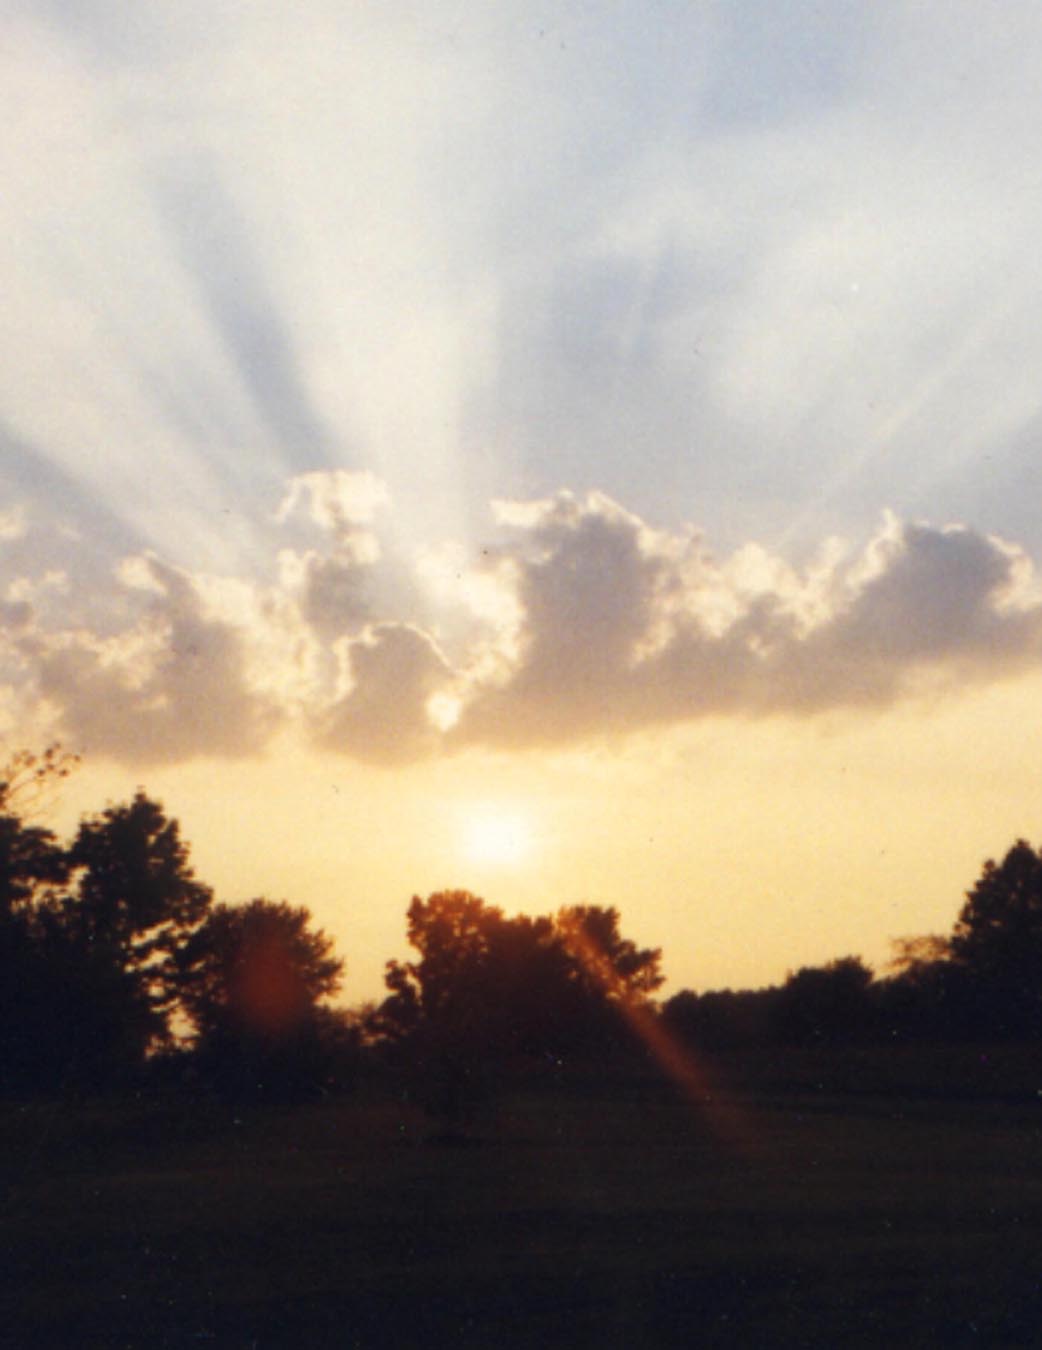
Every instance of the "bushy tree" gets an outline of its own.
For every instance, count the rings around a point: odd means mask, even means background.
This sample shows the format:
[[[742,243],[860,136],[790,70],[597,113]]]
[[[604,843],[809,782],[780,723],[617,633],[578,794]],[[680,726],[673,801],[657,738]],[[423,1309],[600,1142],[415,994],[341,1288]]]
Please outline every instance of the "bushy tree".
[[[33,905],[50,889],[60,885],[68,878],[69,866],[66,855],[52,831],[43,827],[30,825],[15,813],[3,812],[0,816],[0,921],[20,915],[27,916]]]
[[[412,961],[388,961],[384,980],[390,992],[377,1014],[379,1027],[394,1040],[403,1040],[423,1028],[442,1027],[456,1036],[480,1019],[477,994],[484,981],[493,932],[503,921],[502,913],[467,891],[459,890],[434,893],[425,901],[414,895],[407,912],[407,939],[418,955]]]
[[[389,993],[373,1020],[374,1029],[390,1044],[401,1048],[410,1071],[411,1093],[430,1114],[452,1132],[469,1123],[489,1098],[495,1071],[519,1053],[539,1053],[545,1045],[554,1004],[567,977],[566,964],[549,920],[507,919],[501,911],[465,890],[436,892],[424,900],[414,895],[407,912],[407,937],[417,956],[410,961],[388,961],[385,979]]]
[[[880,1035],[887,1040],[951,1040],[973,1035],[976,1017],[975,1000],[967,969],[952,959],[950,939],[931,934],[893,940],[888,976],[874,987]]]
[[[620,916],[616,908],[588,905],[563,907],[556,916],[555,931],[574,963],[577,978],[585,985],[592,996],[599,994],[610,1002],[640,1001],[650,997],[663,983],[660,949],[639,948],[629,939],[623,938],[619,930]]]
[[[779,989],[773,987],[755,990],[713,990],[698,994],[690,990],[681,990],[665,1002],[660,1012],[665,1028],[696,1049],[731,1049],[767,1045],[775,1036],[777,1019],[776,1010]]]
[[[378,1012],[377,1025],[389,1039],[443,1049],[501,1063],[517,1057],[562,1054],[603,1033],[607,1022],[605,1011],[646,997],[662,983],[659,952],[640,948],[620,935],[618,911],[588,905],[562,909],[556,917],[507,916],[467,891],[447,891],[412,900],[408,912],[408,939],[417,954],[415,960],[388,962],[386,981],[390,993]]]
[[[175,1035],[191,1028],[211,1061],[237,1065],[235,1072],[284,1086],[292,1079],[340,1076],[361,1042],[356,1023],[319,1003],[338,987],[342,966],[325,934],[312,928],[308,911],[261,899],[241,907],[213,906],[211,890],[196,878],[177,822],[144,793],[82,820],[70,846],[63,846],[49,829],[29,822],[24,813],[68,773],[71,760],[54,746],[41,755],[19,754],[0,773],[0,1090],[33,1086],[98,1085],[139,1069],[148,1053],[176,1046]]]
[[[874,973],[857,957],[844,957],[818,967],[804,967],[791,974],[778,992],[775,1008],[777,1030],[782,1039],[801,1044],[840,1042],[861,1039],[871,1032],[873,1008],[869,992]]]
[[[258,897],[244,905],[216,904],[203,924],[182,944],[178,956],[182,1005],[194,1028],[200,1062],[226,1084],[267,1095],[284,1095],[320,1081],[333,1058],[342,1058],[351,1030],[320,1003],[338,990],[344,963],[334,953],[332,939],[314,927],[308,909]]]

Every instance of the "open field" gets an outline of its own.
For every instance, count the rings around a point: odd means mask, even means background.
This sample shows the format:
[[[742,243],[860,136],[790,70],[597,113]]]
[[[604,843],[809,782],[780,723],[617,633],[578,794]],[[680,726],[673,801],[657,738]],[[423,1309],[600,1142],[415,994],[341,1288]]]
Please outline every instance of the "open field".
[[[433,1142],[422,1118],[374,1090],[315,1106],[240,1110],[214,1103],[32,1105],[3,1107],[2,1336],[11,1345],[439,1346],[1034,1345],[1042,1342],[1042,1107],[1024,1094],[913,1095],[891,1082],[886,1090],[838,1093],[807,1058],[787,1090],[746,1082],[725,1111],[693,1107],[649,1080],[535,1086],[502,1099],[467,1142]],[[1027,1060],[1012,1076],[1028,1082],[1033,1069]]]

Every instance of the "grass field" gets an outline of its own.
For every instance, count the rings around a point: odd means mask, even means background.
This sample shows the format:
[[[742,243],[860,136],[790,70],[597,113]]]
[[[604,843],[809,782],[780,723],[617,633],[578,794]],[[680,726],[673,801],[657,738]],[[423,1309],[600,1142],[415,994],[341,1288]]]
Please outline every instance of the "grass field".
[[[973,1071],[981,1057],[964,1051],[924,1093],[891,1081],[834,1086],[839,1057],[790,1061],[785,1085],[755,1061],[731,1065],[730,1077],[743,1085],[725,1110],[689,1104],[651,1080],[598,1080],[514,1089],[461,1141],[436,1141],[424,1119],[374,1087],[315,1106],[242,1110],[211,1102],[37,1104],[2,1107],[2,1337],[11,1345],[220,1346],[966,1346],[1042,1344],[1042,1100],[1029,1096],[1035,1066],[1026,1058],[995,1079]]]

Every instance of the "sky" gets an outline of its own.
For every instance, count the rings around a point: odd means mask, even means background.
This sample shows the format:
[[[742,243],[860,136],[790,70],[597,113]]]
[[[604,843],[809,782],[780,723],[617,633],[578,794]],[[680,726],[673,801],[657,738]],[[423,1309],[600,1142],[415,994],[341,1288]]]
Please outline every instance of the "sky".
[[[669,990],[772,984],[797,967],[855,953],[882,970],[894,937],[949,930],[982,864],[1021,835],[1042,843],[1042,537],[1042,152],[1042,11],[1019,0],[567,3],[229,0],[2,0],[0,74],[7,92],[0,149],[0,747],[62,743],[83,761],[54,810],[57,828],[144,787],[180,821],[198,872],[228,902],[261,895],[307,905],[346,957],[346,1000],[378,997],[384,960],[402,956],[409,897],[462,886],[513,913],[583,902],[618,906],[626,934],[663,950]]]

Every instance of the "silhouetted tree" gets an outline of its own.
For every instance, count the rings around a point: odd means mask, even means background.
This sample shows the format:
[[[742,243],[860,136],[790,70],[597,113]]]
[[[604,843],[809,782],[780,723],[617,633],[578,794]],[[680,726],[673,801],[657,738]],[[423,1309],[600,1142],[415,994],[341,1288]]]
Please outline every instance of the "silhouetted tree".
[[[375,1026],[389,1041],[407,1047],[407,1060],[429,1069],[421,1089],[441,1117],[457,1122],[482,1098],[494,1073],[521,1062],[621,1044],[622,1013],[660,985],[659,952],[639,948],[619,934],[618,911],[589,906],[562,910],[556,918],[521,916],[513,918],[466,891],[448,891],[413,899],[408,910],[408,939],[418,955],[413,961],[389,961],[385,980],[390,992],[376,1015]]]
[[[950,940],[940,935],[925,935],[895,940],[892,944],[894,954],[889,964],[889,975],[873,987],[879,1034],[890,1041],[913,1039],[944,1040],[961,1039],[975,1032],[977,1020],[971,980],[965,967],[952,960]]]
[[[585,983],[591,994],[600,994],[611,1002],[646,999],[662,985],[665,978],[661,971],[661,949],[640,949],[631,940],[623,938],[619,930],[620,915],[614,907],[576,905],[563,908],[557,913],[554,929],[575,963],[578,978]]]
[[[69,866],[65,852],[50,829],[28,824],[16,814],[4,813],[0,815],[0,919],[26,913],[45,891],[62,883],[68,878]]]
[[[407,912],[407,938],[417,955],[413,961],[388,961],[385,978],[389,993],[374,1017],[373,1028],[400,1051],[410,1072],[410,1092],[423,1108],[451,1133],[468,1124],[490,1096],[492,1071],[517,1044],[532,1039],[523,1008],[511,1004],[524,983],[520,968],[533,975],[531,962],[545,955],[553,959],[550,922],[517,924],[470,892],[459,890],[434,893],[426,901],[414,895]],[[523,992],[524,1007],[530,1010],[533,994],[531,984]]]
[[[320,1003],[339,989],[344,962],[334,954],[332,939],[313,927],[309,910],[259,898],[241,906],[218,904],[203,923],[181,946],[178,957],[182,1006],[194,1026],[200,1061],[226,1084],[267,1095],[291,1093],[322,1082],[331,1063],[345,1054],[350,1039],[357,1046],[357,1032]]]
[[[68,856],[75,876],[75,890],[61,909],[60,935],[98,975],[107,968],[113,977],[105,982],[114,997],[119,994],[127,1024],[133,1028],[134,1056],[140,1059],[148,1049],[168,1040],[171,1018],[180,994],[179,948],[203,920],[211,904],[212,890],[196,880],[177,822],[167,817],[159,804],[139,791],[130,803],[113,807],[82,821]]]
[[[664,1003],[661,1014],[664,1025],[683,1041],[698,1049],[730,1049],[766,1045],[773,1039],[776,1029],[776,1008],[779,992],[776,987],[756,990],[714,990],[700,994],[683,989]]]
[[[385,978],[390,993],[376,1016],[379,1028],[397,1042],[421,1034],[425,1041],[501,1056],[544,1053],[569,1036],[568,1024],[579,992],[577,965],[565,948],[556,924],[547,917],[505,917],[500,909],[465,891],[433,893],[426,901],[414,896],[407,914],[407,936],[419,956],[415,961],[389,961]]]
[[[30,823],[29,816],[44,795],[70,773],[72,760],[55,744],[39,755],[26,751],[18,752],[0,771],[0,920],[17,913],[24,913],[50,889],[65,882],[69,871],[68,858],[51,830]]]
[[[53,742],[40,752],[23,749],[16,752],[0,767],[0,808],[25,819],[39,813],[42,807],[54,797],[60,784],[71,774],[79,762],[79,757],[65,750],[59,742]]]
[[[1036,852],[1024,839],[1018,839],[1000,864],[988,859],[978,880],[967,894],[950,942],[952,960],[968,975],[973,987],[980,1030],[991,1034],[1038,1037],[1042,1032],[1042,851]]]
[[[18,752],[0,771],[0,1090],[43,1084],[55,1077],[68,1049],[55,1001],[64,992],[62,979],[45,953],[40,914],[55,903],[55,889],[67,880],[69,869],[66,854],[53,832],[27,819],[58,781],[68,775],[71,760],[55,745],[38,755],[27,751]]]
[[[857,957],[845,957],[818,967],[803,967],[790,976],[778,992],[775,1006],[778,1032],[782,1039],[800,1044],[839,1042],[861,1039],[870,1032],[872,1025],[872,1004],[869,991],[873,978],[873,972]]]
[[[475,1008],[474,988],[484,983],[482,974],[487,962],[491,931],[503,921],[502,911],[487,906],[483,900],[464,890],[434,893],[425,901],[414,895],[407,912],[407,940],[419,955],[417,960],[405,962],[391,960],[386,964],[385,982],[390,992],[377,1014],[377,1026],[396,1042],[415,1035],[421,1029],[444,1028],[447,1034],[457,1037],[469,1026],[478,1022],[482,1010]]]

